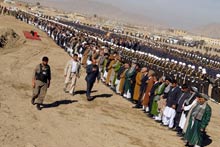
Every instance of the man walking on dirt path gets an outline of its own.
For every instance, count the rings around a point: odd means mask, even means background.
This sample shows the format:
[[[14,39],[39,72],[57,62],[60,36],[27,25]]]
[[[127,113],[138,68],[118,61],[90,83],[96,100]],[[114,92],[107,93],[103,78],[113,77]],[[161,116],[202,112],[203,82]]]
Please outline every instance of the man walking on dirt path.
[[[92,64],[88,65],[86,69],[86,71],[87,75],[85,79],[87,83],[87,87],[86,92],[87,99],[88,101],[92,101],[93,99],[94,98],[90,96],[91,92],[91,91],[96,80],[96,78],[98,83],[100,79],[100,77],[99,68],[97,64],[97,61],[94,59],[92,59]]]
[[[78,77],[79,79],[80,63],[78,61],[78,54],[74,54],[71,60],[68,61],[65,68],[64,72],[65,82],[64,90],[67,94],[68,91],[71,95],[75,95],[75,90],[77,79]]]
[[[50,84],[51,76],[51,72],[49,64],[48,66],[48,61],[49,61],[48,57],[43,57],[42,59],[42,63],[38,64],[35,69],[33,75],[32,79],[33,95],[31,102],[34,106],[34,104],[38,104],[36,106],[38,110],[40,110],[42,109],[41,105],[42,106],[45,96],[46,96],[47,88],[49,88]],[[36,99],[36,103],[35,102]]]

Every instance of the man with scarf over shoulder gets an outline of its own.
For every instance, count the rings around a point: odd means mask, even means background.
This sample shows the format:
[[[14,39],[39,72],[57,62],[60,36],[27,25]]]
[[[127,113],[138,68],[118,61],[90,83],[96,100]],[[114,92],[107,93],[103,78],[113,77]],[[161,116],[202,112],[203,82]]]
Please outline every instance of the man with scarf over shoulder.
[[[209,98],[207,95],[203,94],[198,94],[197,99],[197,103],[192,107],[190,111],[189,120],[185,135],[184,136],[184,140],[185,138],[187,142],[186,146],[193,147],[198,147],[202,146],[203,136],[203,134],[210,121],[211,115],[211,108],[208,104],[207,102]]]

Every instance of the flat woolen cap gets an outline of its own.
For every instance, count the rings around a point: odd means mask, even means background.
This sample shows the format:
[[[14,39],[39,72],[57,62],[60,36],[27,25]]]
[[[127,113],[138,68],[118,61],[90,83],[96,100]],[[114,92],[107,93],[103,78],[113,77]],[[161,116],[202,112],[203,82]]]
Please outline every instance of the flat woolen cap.
[[[191,91],[196,92],[198,92],[198,88],[194,87],[191,87]]]
[[[198,96],[200,98],[205,98],[203,99],[209,100],[209,96],[203,93],[199,93]]]

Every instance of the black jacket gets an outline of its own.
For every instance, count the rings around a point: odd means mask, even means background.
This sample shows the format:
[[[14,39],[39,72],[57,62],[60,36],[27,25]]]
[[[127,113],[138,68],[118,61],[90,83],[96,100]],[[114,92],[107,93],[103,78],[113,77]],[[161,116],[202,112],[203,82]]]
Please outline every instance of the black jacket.
[[[86,71],[87,75],[85,79],[87,82],[94,83],[97,77],[97,80],[101,79],[100,78],[99,67],[96,65],[90,64],[89,66],[88,64]],[[91,70],[94,68],[98,69],[95,71]]]
[[[178,112],[182,112],[183,111],[182,108],[183,104],[187,98],[188,99],[191,95],[190,92],[185,92],[183,93],[182,93],[178,99],[177,105],[177,109],[175,110]],[[182,94],[183,94],[183,95],[182,96]]]
[[[145,92],[147,85],[147,83],[146,83],[149,78],[148,79],[148,75],[145,75],[141,80],[141,85],[140,90],[141,92]]]
[[[171,105],[175,105],[176,107],[178,100],[179,96],[180,98],[181,93],[182,93],[180,88],[178,86],[174,88],[171,88],[171,89],[168,94],[167,101],[167,102],[166,106],[171,107],[173,106]]]

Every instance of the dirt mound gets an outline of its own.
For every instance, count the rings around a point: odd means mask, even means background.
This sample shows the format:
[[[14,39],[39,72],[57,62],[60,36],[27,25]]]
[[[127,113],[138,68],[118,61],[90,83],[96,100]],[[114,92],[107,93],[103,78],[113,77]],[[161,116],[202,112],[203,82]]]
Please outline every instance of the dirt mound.
[[[16,43],[19,39],[20,38],[18,34],[12,29],[6,28],[8,29],[0,29],[0,48],[6,48],[13,47],[17,44]]]

